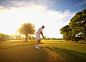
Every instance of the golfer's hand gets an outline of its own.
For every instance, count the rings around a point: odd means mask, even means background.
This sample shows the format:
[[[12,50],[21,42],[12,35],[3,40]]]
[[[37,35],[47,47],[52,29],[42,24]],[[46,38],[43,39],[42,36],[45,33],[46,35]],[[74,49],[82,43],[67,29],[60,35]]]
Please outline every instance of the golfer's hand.
[[[44,36],[43,37],[45,40]]]
[[[43,36],[43,37],[45,40],[47,39]]]

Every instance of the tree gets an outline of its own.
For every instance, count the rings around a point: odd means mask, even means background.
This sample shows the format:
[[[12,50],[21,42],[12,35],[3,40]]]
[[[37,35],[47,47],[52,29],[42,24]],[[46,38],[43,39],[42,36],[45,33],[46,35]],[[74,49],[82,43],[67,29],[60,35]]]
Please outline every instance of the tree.
[[[31,39],[31,35],[30,36],[29,34],[28,39]]]
[[[27,42],[27,36],[33,34],[35,34],[35,28],[34,24],[28,23],[25,23],[21,24],[20,28],[17,30],[19,33],[25,35],[25,39]]]
[[[68,39],[70,39],[70,36],[72,40],[75,40],[75,35],[81,33],[83,34],[80,34],[80,37],[86,38],[86,9],[82,10],[84,11],[78,12],[77,12],[75,16],[71,19],[69,25],[67,25],[61,28],[60,30],[60,34],[63,34],[63,38],[67,40]]]
[[[71,31],[72,31],[69,26],[70,25],[67,25],[63,27],[60,29],[60,34],[63,34],[63,39],[68,40],[71,38]]]
[[[10,35],[2,33],[0,33],[0,42],[7,40],[9,40],[10,36]]]
[[[34,35],[33,37],[32,35],[32,39],[35,39]]]
[[[74,39],[75,35],[81,32],[83,33],[82,36],[83,37],[85,37],[86,39],[86,9],[80,12],[77,12],[75,16],[71,19],[69,24],[71,29],[72,29],[72,35]]]
[[[15,39],[21,39],[24,38],[20,35],[14,35]]]

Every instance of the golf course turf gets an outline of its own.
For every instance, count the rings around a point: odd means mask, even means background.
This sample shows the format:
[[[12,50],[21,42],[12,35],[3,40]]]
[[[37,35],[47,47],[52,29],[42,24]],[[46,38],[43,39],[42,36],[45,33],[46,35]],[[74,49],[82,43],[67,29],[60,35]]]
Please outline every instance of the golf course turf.
[[[26,42],[25,42],[22,40],[11,40],[4,42],[0,43],[0,62],[86,62],[86,44],[82,44],[74,43],[70,41],[60,40],[48,40],[48,42],[46,40],[42,40],[40,45],[43,46],[39,49],[35,49],[36,41],[37,40],[29,40]],[[57,48],[56,50],[53,46],[56,46]],[[52,44],[47,43],[50,42]]]

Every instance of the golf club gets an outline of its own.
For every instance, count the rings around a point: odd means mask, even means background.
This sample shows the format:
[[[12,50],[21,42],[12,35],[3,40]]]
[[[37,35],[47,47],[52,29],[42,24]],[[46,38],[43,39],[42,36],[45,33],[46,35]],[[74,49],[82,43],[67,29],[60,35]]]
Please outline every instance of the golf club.
[[[52,45],[55,49],[57,49],[56,45],[55,47],[49,42],[45,39],[48,43]]]

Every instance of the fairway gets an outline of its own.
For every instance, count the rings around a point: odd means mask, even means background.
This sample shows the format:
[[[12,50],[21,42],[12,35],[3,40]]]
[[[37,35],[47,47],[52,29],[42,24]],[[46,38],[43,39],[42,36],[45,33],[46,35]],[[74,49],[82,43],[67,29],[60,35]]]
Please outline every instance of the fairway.
[[[36,41],[34,40],[28,40],[28,42],[24,42],[24,40],[11,40],[9,41],[8,41],[0,43],[0,62],[86,62],[86,44],[82,44],[74,43],[70,41],[58,40],[48,40],[46,41],[47,40],[42,40],[40,45],[43,46],[38,50],[39,49],[35,49]],[[53,46],[56,46],[57,48],[56,50]],[[52,45],[48,43],[48,42],[52,43]]]

